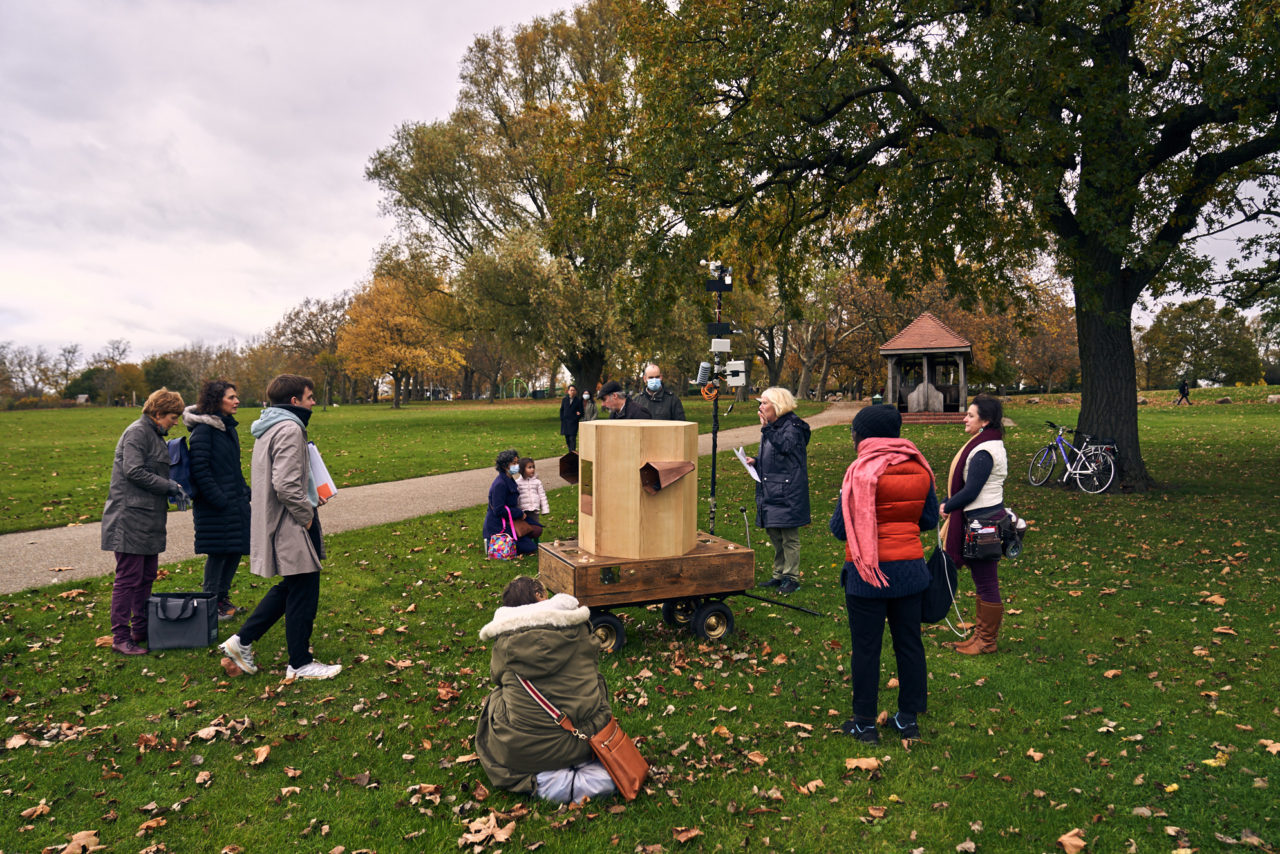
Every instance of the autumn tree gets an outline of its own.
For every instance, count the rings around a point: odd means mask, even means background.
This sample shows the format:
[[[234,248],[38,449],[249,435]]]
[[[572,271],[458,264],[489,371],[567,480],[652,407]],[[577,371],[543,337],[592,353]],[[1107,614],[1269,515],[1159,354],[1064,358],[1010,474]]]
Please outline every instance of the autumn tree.
[[[1031,384],[1044,387],[1046,393],[1052,393],[1054,386],[1062,386],[1080,371],[1079,351],[1073,309],[1059,297],[1050,294],[1047,302],[1025,319],[1027,323],[1016,344],[1015,358],[1021,379]]]
[[[912,269],[936,271],[955,289],[995,297],[1019,293],[1018,273],[1046,254],[1071,284],[1082,368],[1081,428],[1118,439],[1121,481],[1135,489],[1150,486],[1139,443],[1130,316],[1139,298],[1203,286],[1208,235],[1249,240],[1237,227],[1279,207],[1280,30],[1274,10],[1253,0],[1230,0],[1192,9],[1145,2],[962,4],[923,0],[834,4],[809,0],[764,0],[748,4],[636,0],[627,39],[638,56],[638,89],[646,106],[642,156],[691,224],[712,209],[748,214],[762,203],[792,211],[780,231],[797,235],[832,216],[858,218],[847,240],[860,272],[885,275],[894,289]],[[1271,230],[1255,243],[1254,271],[1274,268],[1276,238]]]
[[[461,360],[454,341],[426,322],[431,308],[412,298],[402,281],[376,275],[373,280],[355,293],[347,310],[348,320],[338,333],[337,354],[355,371],[378,377],[390,375],[393,386],[393,408],[399,408],[406,379],[415,371],[450,370]]]
[[[1141,339],[1146,354],[1149,387],[1164,388],[1176,386],[1181,379],[1227,385],[1238,383],[1251,384],[1261,380],[1263,367],[1256,340],[1249,328],[1247,318],[1231,305],[1218,306],[1212,299],[1203,298],[1163,307]]]
[[[270,334],[283,348],[301,359],[321,379],[320,400],[326,406],[332,404],[335,387],[342,376],[342,362],[338,355],[338,340],[340,331],[348,319],[347,311],[351,304],[351,293],[343,292],[327,300],[308,297],[285,314],[272,330]]]
[[[556,279],[539,282],[556,300],[554,306],[520,298],[521,281],[510,282],[507,298],[471,302],[466,315],[482,328],[500,332],[513,310],[539,315],[550,322],[531,325],[518,344],[557,354],[581,386],[593,387],[611,360],[610,349],[628,345],[633,328],[645,324],[656,306],[669,306],[678,294],[676,281],[666,276],[643,275],[637,264],[647,240],[670,229],[670,219],[632,178],[630,131],[635,105],[626,57],[617,40],[618,15],[615,0],[593,0],[573,10],[520,25],[508,36],[499,30],[476,39],[463,59],[458,107],[447,122],[409,123],[396,129],[391,143],[372,156],[365,174],[384,191],[384,209],[396,217],[403,232],[447,258],[451,271],[474,282],[479,259],[488,256],[497,266],[526,263],[530,241],[544,257],[539,261]],[[640,317],[622,310],[638,289],[647,296]]]

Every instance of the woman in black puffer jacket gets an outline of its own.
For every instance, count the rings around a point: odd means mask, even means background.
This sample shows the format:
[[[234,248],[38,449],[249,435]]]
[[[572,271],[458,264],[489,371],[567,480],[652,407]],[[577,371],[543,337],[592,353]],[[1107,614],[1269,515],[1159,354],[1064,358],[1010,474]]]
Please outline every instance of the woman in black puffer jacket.
[[[219,620],[230,619],[237,612],[229,597],[231,584],[241,559],[250,549],[250,491],[243,474],[235,413],[240,405],[236,385],[223,380],[213,380],[204,384],[197,404],[183,411],[184,422],[190,432],[191,479],[196,492],[194,503],[195,553],[207,554],[203,585],[204,592],[217,594]]]
[[[771,578],[758,586],[777,587],[780,593],[790,594],[799,589],[800,527],[810,524],[809,482],[807,472],[807,447],[811,431],[809,425],[795,414],[796,399],[787,389],[772,386],[761,393],[758,415],[762,426],[760,448],[757,457],[747,459],[757,470],[760,481],[756,484],[757,526],[765,528],[775,551]]]

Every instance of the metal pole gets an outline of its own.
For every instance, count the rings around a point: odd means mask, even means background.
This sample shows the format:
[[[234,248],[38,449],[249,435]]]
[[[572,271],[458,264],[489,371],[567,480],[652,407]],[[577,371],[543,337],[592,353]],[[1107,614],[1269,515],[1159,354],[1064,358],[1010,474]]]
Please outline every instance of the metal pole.
[[[719,352],[713,352],[713,360],[712,381],[715,387],[715,395],[713,399],[713,408],[710,489],[709,508],[709,533],[715,536],[716,494],[718,431],[718,400],[720,388],[719,373]],[[722,293],[717,290],[715,304],[715,323],[721,323]]]

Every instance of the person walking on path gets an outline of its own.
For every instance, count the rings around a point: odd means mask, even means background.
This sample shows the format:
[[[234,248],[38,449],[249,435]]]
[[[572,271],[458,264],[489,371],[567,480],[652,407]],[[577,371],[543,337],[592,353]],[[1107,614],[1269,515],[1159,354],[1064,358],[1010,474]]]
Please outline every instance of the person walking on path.
[[[795,414],[796,400],[787,389],[772,386],[761,393],[758,414],[761,425],[759,456],[747,461],[756,467],[759,480],[756,485],[757,526],[766,530],[775,551],[771,578],[759,586],[777,587],[782,594],[793,594],[800,586],[799,575],[800,528],[811,523],[807,466],[807,446],[811,433],[809,425]]]
[[[952,645],[956,651],[968,655],[995,653],[1004,610],[999,588],[998,569],[999,558],[980,559],[964,557],[965,530],[971,520],[980,519],[987,523],[997,522],[1007,514],[1003,504],[1003,486],[1008,471],[1006,450],[1003,441],[1003,409],[999,399],[979,393],[968,408],[964,417],[964,432],[972,437],[953,458],[948,475],[948,497],[941,510],[948,516],[941,533],[944,548],[957,564],[963,563],[970,568],[977,596],[975,626],[969,639]]]
[[[164,437],[183,413],[184,401],[178,393],[162,388],[151,393],[144,404],[142,415],[125,429],[117,443],[101,528],[101,550],[114,552],[116,566],[110,611],[113,651],[125,655],[141,655],[149,652],[139,644],[146,643],[148,626],[147,603],[158,572],[158,556],[166,547],[167,497],[185,495],[184,488],[170,477],[170,458]]]
[[[1180,405],[1185,401],[1186,405],[1191,405],[1191,402],[1189,398],[1189,385],[1188,380],[1184,377],[1181,381],[1179,387],[1179,394],[1180,396],[1174,405]]]
[[[203,579],[203,592],[215,594],[219,621],[230,619],[238,612],[230,600],[230,589],[241,559],[250,549],[250,490],[243,476],[240,445],[235,416],[240,402],[236,385],[225,380],[213,380],[204,384],[197,404],[186,408],[182,416],[190,434],[191,477],[196,492],[193,508],[196,553],[207,555]]]
[[[575,451],[580,422],[584,419],[584,406],[583,401],[578,395],[575,385],[569,385],[566,396],[562,399],[560,407],[560,432],[565,438],[567,450],[571,452]]]
[[[643,372],[644,385],[639,396],[639,401],[649,413],[649,417],[656,420],[685,421],[686,417],[679,396],[663,384],[661,367],[654,363],[648,363]]]
[[[875,744],[880,739],[876,727],[881,652],[885,621],[889,626],[898,673],[898,711],[887,724],[901,738],[912,741],[920,737],[917,716],[927,710],[927,681],[925,656],[921,635],[922,598],[930,580],[918,532],[935,527],[939,514],[933,471],[914,443],[900,438],[901,416],[894,405],[876,405],[860,410],[850,426],[857,457],[846,471],[837,505],[828,524],[833,536],[846,542],[845,559],[841,574],[851,635],[852,717],[840,728],[863,743]]]
[[[273,379],[266,390],[271,404],[249,428],[256,440],[252,455],[251,570],[257,576],[282,579],[268,591],[236,635],[232,635],[220,648],[248,675],[258,671],[251,646],[283,616],[284,620],[289,659],[285,680],[333,678],[342,670],[341,665],[327,665],[313,659],[310,642],[319,599],[321,562],[325,554],[317,508],[323,503],[310,472],[306,433],[315,400],[313,380],[303,376],[284,374]]]

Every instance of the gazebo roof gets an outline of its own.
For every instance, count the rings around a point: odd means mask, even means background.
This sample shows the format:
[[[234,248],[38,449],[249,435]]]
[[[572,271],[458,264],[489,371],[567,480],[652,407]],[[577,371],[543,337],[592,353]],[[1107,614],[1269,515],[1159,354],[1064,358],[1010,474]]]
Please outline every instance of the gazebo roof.
[[[972,353],[971,343],[951,329],[930,312],[924,312],[888,341],[880,347],[880,354],[955,352]]]

